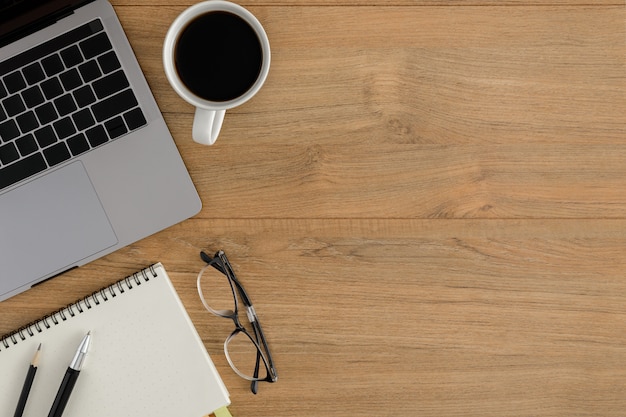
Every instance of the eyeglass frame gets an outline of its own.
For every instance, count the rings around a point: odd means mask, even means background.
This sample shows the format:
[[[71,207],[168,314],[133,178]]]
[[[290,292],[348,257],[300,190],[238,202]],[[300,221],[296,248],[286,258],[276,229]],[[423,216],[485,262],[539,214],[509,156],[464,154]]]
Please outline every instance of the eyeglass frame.
[[[250,298],[242,285],[237,278],[231,265],[223,250],[218,250],[212,258],[202,250],[199,255],[206,264],[198,274],[197,287],[201,301],[206,309],[213,314],[219,317],[231,319],[235,325],[235,329],[227,338],[224,344],[224,350],[228,363],[236,374],[245,379],[251,381],[251,392],[256,395],[258,391],[258,382],[266,382],[273,383],[277,381],[278,377],[267,341]],[[201,278],[204,272],[208,267],[212,267],[222,273],[228,280],[234,300],[234,310],[216,310],[209,306],[203,294],[201,283]],[[246,335],[255,346],[257,350],[255,369],[252,377],[245,374],[235,366],[228,351],[228,344],[239,333]],[[239,303],[237,293],[244,305],[247,317],[252,327],[254,335],[250,334],[241,323],[239,317]],[[260,362],[264,364],[268,375],[264,378],[258,378]]]

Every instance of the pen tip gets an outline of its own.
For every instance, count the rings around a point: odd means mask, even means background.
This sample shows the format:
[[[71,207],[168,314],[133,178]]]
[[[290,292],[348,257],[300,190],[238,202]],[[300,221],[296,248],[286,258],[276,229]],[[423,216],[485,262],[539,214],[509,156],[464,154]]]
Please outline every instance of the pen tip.
[[[42,344],[41,342],[38,346],[37,350],[39,350],[37,351],[41,350]]]

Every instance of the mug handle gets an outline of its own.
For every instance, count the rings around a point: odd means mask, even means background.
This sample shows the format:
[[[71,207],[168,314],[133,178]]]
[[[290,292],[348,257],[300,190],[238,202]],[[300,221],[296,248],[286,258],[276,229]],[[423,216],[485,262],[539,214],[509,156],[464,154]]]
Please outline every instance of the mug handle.
[[[221,129],[225,114],[225,110],[209,110],[198,108],[196,108],[193,125],[192,133],[192,137],[195,142],[205,145],[210,145],[214,144]]]

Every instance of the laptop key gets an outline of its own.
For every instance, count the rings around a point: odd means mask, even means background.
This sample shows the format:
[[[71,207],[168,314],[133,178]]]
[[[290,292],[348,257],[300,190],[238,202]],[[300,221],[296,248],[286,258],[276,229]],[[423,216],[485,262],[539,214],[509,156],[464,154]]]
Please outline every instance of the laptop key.
[[[19,159],[19,154],[15,145],[13,142],[0,146],[0,162],[5,165],[15,161]]]
[[[41,125],[47,124],[57,119],[58,115],[52,103],[47,102],[36,108],[35,107],[35,112],[38,118]]]
[[[71,158],[71,155],[65,143],[64,142],[60,142],[48,148],[43,151],[46,160],[51,167]]]
[[[124,114],[124,118],[130,130],[134,130],[148,123],[147,122],[143,113],[140,108],[136,108]]]
[[[83,79],[86,84],[100,77],[102,74],[95,59],[81,64],[78,68]]]
[[[86,135],[89,142],[92,147],[95,147],[105,143],[109,140],[105,130],[102,125],[97,125],[90,129],[85,132]]]
[[[55,77],[42,82],[41,87],[44,94],[47,100],[51,100],[60,95],[64,92],[60,82],[57,77]]]
[[[106,74],[111,72],[122,67],[114,51],[111,51],[97,58],[98,62],[99,63],[103,73]]]
[[[3,102],[4,107],[8,116],[11,117],[21,113],[27,109],[19,94],[16,94],[7,98]]]
[[[22,70],[25,78],[28,84],[33,85],[45,79],[45,75],[41,66],[38,62],[34,62],[34,63],[26,67]]]
[[[54,104],[60,116],[64,116],[71,113],[77,109],[77,107],[70,93],[68,93],[54,100]]]
[[[58,138],[63,139],[68,137],[76,133],[76,130],[69,116],[68,116],[53,123],[54,129]]]
[[[81,131],[86,129],[94,125],[95,121],[89,109],[84,109],[72,114],[72,118],[78,130]]]
[[[104,124],[108,134],[111,139],[114,139],[124,134],[128,131],[123,120],[121,116],[118,116],[108,121]]]
[[[31,131],[39,127],[37,120],[33,111],[29,111],[17,117],[16,120],[19,126],[22,133],[26,133]]]
[[[128,87],[129,83],[122,69],[118,71],[110,74],[105,77],[98,80],[94,82],[92,86],[95,93],[98,98],[101,99],[124,89]]]
[[[0,138],[3,142],[7,142],[18,137],[19,135],[19,130],[17,125],[13,119],[10,119],[5,122],[0,124]]]
[[[27,156],[37,151],[39,148],[35,140],[33,135],[29,133],[28,135],[21,137],[15,141],[15,143],[19,151],[22,156]]]
[[[44,148],[58,141],[55,133],[51,126],[48,125],[41,128],[34,132],[35,137],[40,148]]]
[[[80,133],[74,136],[73,136],[66,141],[69,148],[72,154],[72,155],[76,156],[85,152],[89,150],[90,148],[85,136],[83,133]]]
[[[11,94],[18,92],[26,87],[26,82],[23,77],[20,71],[16,71],[4,77],[4,82],[6,86],[8,92]]]
[[[19,181],[27,178],[46,169],[47,165],[43,157],[39,152],[0,169],[0,189],[5,188]]]
[[[64,66],[58,54],[54,54],[50,56],[45,58],[41,62],[44,69],[46,75],[50,77],[59,73],[64,70]]]
[[[93,105],[92,110],[97,121],[100,122],[131,109],[139,105],[133,91],[129,89],[109,97],[104,100]]]
[[[95,102],[96,98],[90,86],[86,85],[79,88],[72,93],[77,104],[79,108],[85,107]]]
[[[113,48],[105,32],[102,32],[90,38],[79,43],[80,48],[84,55],[86,59],[90,59],[99,55]]]
[[[70,91],[82,85],[82,81],[77,69],[73,68],[64,72],[59,75],[59,80],[60,78],[62,84],[66,91]]]
[[[39,87],[35,85],[22,92],[22,97],[25,103],[28,108],[32,108],[41,104],[45,101],[42,93]]]
[[[63,61],[66,67],[70,68],[83,62],[83,58],[81,53],[79,49],[76,45],[73,45],[60,52]]]

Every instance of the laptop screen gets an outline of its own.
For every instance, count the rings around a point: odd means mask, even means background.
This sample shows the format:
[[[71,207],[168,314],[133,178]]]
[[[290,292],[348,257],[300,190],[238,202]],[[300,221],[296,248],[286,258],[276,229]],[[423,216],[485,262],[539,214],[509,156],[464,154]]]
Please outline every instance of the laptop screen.
[[[0,46],[3,46],[40,28],[44,27],[82,3],[87,2],[84,0],[0,0]]]

